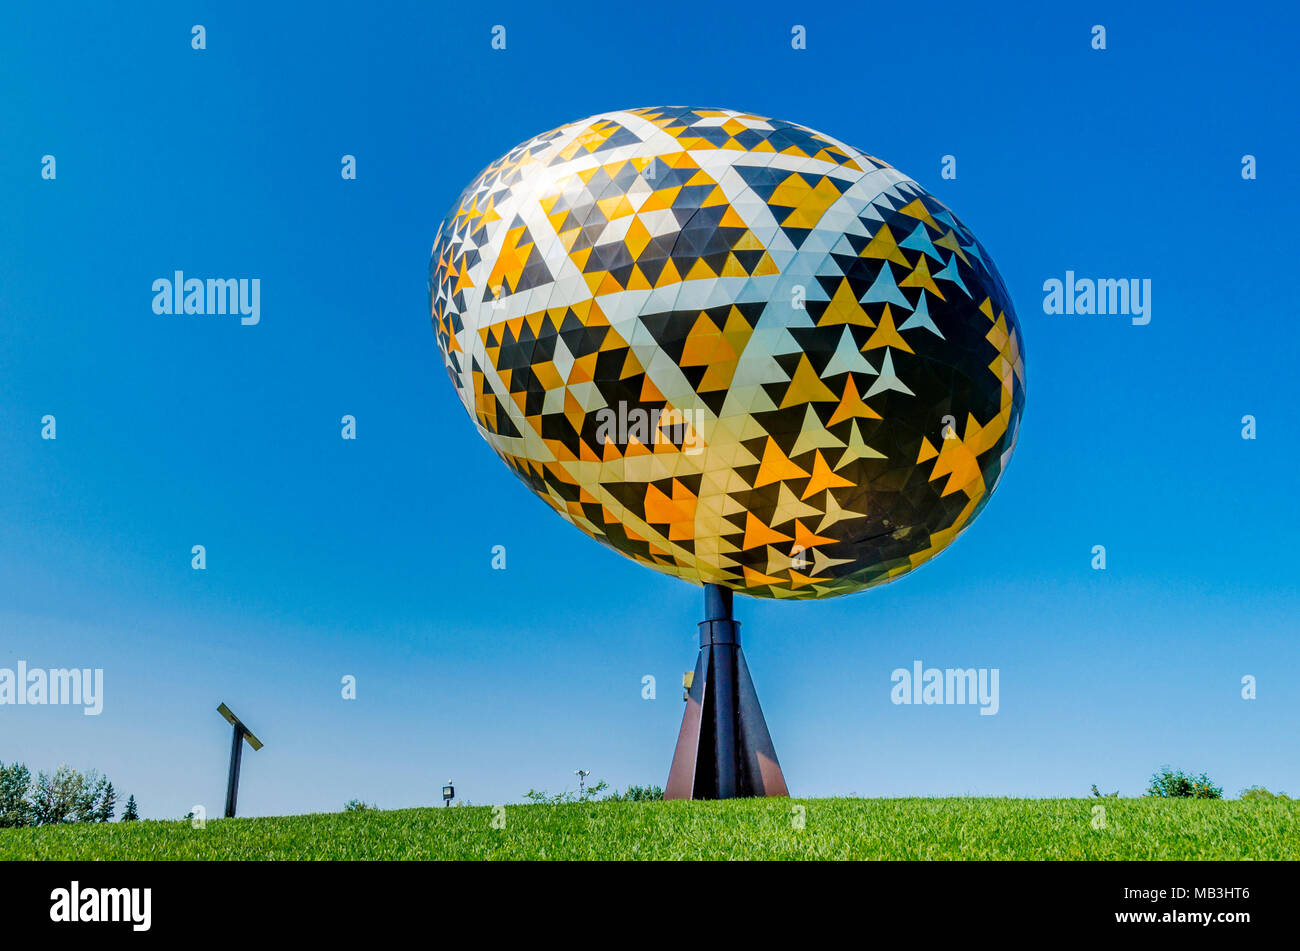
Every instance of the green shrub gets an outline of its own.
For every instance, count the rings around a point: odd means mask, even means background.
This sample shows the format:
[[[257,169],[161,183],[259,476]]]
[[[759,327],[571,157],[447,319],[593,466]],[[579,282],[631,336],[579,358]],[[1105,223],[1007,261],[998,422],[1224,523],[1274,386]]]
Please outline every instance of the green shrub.
[[[1214,785],[1205,772],[1195,777],[1180,771],[1174,771],[1166,766],[1154,773],[1145,795],[1149,797],[1164,798],[1181,798],[1222,799],[1222,788]]]
[[[608,788],[608,782],[602,779],[593,784],[583,786],[580,792],[576,793],[568,790],[552,795],[543,790],[530,789],[523,797],[534,804],[545,805],[555,805],[578,802],[588,802],[597,801],[601,792]]]
[[[637,802],[660,801],[664,800],[664,789],[657,785],[631,785],[621,793],[616,790],[603,796],[599,795],[610,787],[608,782],[602,779],[596,783],[588,786],[579,794],[567,790],[553,795],[541,790],[530,789],[523,797],[531,803],[542,805],[556,805],[577,802]]]
[[[1241,792],[1240,799],[1250,801],[1255,800],[1259,801],[1290,800],[1289,796],[1283,792],[1273,793],[1265,787],[1259,786],[1253,786]]]
[[[622,794],[616,791],[605,797],[602,801],[629,802],[660,801],[664,800],[664,789],[657,785],[630,785]]]

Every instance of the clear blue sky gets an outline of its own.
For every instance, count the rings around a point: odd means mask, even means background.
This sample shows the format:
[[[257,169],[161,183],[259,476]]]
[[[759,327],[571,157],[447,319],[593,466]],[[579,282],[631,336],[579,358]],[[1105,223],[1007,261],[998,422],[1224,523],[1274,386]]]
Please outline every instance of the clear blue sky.
[[[103,667],[106,708],[97,719],[72,708],[0,707],[0,760],[100,768],[153,818],[222,807],[229,733],[214,708],[224,699],[267,743],[244,757],[241,814],[336,810],[354,796],[391,808],[432,803],[448,777],[475,803],[517,801],[527,789],[571,786],[577,766],[617,784],[664,782],[682,712],[678,677],[694,663],[701,592],[604,550],[544,507],[480,441],[443,372],[426,311],[427,253],[444,212],[480,167],[534,133],[602,110],[670,103],[725,106],[802,122],[863,148],[910,174],[958,213],[993,255],[1015,301],[1025,335],[1029,399],[1016,456],[986,511],[946,554],[892,585],[825,603],[736,602],[750,664],[791,789],[797,795],[1083,795],[1091,783],[1135,795],[1160,763],[1208,773],[1232,794],[1254,782],[1300,794],[1296,398],[1296,11],[1245,13],[1182,3],[1146,13],[1123,3],[935,4],[919,9],[758,2],[743,16],[688,4],[683,22],[644,4],[557,15],[536,4],[351,6],[340,16],[248,4],[5,7],[0,31],[0,665]],[[178,268],[192,276],[261,278],[261,323],[155,316],[150,284]],[[1001,711],[891,705],[890,672],[919,658],[927,665],[1000,668]],[[1042,282],[1070,269],[1082,276],[1151,278],[1152,321],[1044,315]],[[356,415],[358,440],[339,439],[341,415]],[[808,50],[790,49],[792,24],[807,26]],[[341,155],[357,156],[358,180],[341,180]],[[191,25],[207,27],[207,51],[190,49]],[[1090,49],[1092,25],[1106,25],[1108,50]],[[507,26],[507,50],[489,48],[492,25]],[[507,546],[508,570],[490,570],[494,544]],[[57,441],[39,438],[44,414],[57,416]],[[206,545],[207,571],[190,569],[193,544]],[[358,700],[340,699],[344,674],[358,678]],[[1258,180],[1241,179],[1245,153],[1258,156]],[[1245,674],[1258,677],[1258,700],[1240,699]],[[1239,437],[1246,413],[1258,417],[1258,440]],[[641,700],[643,675],[658,677],[658,699]],[[41,180],[42,155],[56,156],[57,180]],[[1108,570],[1090,568],[1095,544],[1107,546]],[[939,177],[943,155],[957,156],[957,179]]]

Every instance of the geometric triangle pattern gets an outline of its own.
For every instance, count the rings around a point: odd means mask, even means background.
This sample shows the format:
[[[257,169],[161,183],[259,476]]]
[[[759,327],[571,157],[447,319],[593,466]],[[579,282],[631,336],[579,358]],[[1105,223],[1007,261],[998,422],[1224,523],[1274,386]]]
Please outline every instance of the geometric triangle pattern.
[[[613,549],[659,571],[761,597],[820,598],[855,592],[899,577],[945,549],[986,504],[1012,454],[1025,401],[1023,342],[1009,296],[985,249],[949,210],[901,172],[843,142],[794,123],[723,109],[662,107],[601,114],[539,135],[492,163],[466,188],[438,230],[429,262],[429,313],[448,375],[484,438],[524,483],[568,521]]]

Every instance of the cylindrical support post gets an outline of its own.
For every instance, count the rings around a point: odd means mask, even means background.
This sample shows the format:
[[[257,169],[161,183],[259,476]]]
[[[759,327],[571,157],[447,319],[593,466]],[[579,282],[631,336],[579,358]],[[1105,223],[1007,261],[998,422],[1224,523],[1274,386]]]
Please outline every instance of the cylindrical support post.
[[[718,620],[733,621],[733,590],[717,584],[707,583],[704,585],[705,605],[705,621],[711,621]]]
[[[705,621],[700,623],[701,647],[711,653],[710,678],[713,700],[717,778],[717,798],[722,799],[735,798],[738,794],[740,765],[737,753],[737,672],[736,653],[739,643],[739,626],[732,617],[732,590],[719,585],[705,584]]]
[[[236,725],[233,730],[233,738],[225,810],[225,818],[231,818],[235,817],[239,776],[244,736],[240,726]]]

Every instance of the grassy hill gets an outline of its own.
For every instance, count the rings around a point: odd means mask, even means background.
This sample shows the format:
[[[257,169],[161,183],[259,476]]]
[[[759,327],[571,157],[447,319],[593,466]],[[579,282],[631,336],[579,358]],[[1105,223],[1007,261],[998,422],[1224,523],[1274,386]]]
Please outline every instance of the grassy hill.
[[[493,828],[494,807],[429,808],[209,821],[204,829],[194,829],[184,820],[0,830],[0,859],[705,859],[1300,859],[1300,801],[1269,802],[1141,799],[841,799],[789,799],[506,806],[503,829]],[[1094,828],[1093,806],[1105,807],[1105,828]],[[804,828],[796,828],[798,806],[803,806]]]

